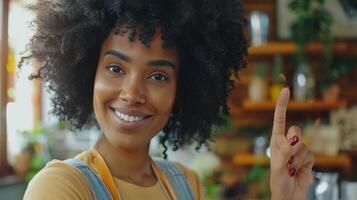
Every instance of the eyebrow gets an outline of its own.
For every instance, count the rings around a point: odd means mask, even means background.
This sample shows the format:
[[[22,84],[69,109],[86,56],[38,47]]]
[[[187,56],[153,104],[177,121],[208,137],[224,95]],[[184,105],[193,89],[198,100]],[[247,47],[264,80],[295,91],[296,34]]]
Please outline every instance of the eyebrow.
[[[112,50],[108,51],[104,54],[104,56],[111,55],[116,57],[127,62],[131,62],[131,59],[126,55],[118,51]]]
[[[170,61],[166,60],[152,60],[154,61],[150,61],[149,60],[148,65],[153,66],[169,66],[173,68],[176,68],[176,65]]]
[[[168,60],[164,60],[160,59],[162,60],[153,60],[148,62],[148,65],[151,66],[155,67],[168,66],[174,68],[176,68],[176,65],[172,62]],[[104,56],[111,55],[116,57],[122,60],[127,62],[131,62],[133,60],[130,57],[118,51],[114,50],[110,50],[105,53]]]

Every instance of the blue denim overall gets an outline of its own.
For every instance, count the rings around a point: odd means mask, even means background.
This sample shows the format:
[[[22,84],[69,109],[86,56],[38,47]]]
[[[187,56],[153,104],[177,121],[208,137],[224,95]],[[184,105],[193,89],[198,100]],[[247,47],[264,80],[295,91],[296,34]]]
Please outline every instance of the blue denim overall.
[[[194,200],[194,197],[190,187],[185,176],[181,170],[177,166],[171,162],[162,160],[156,160],[155,162],[159,168],[163,171],[166,176],[171,184],[171,185],[175,192],[175,194],[178,200]],[[80,170],[87,179],[90,184],[93,194],[96,200],[113,200],[110,193],[101,179],[97,176],[95,172],[82,162],[74,159],[68,159],[64,161]]]

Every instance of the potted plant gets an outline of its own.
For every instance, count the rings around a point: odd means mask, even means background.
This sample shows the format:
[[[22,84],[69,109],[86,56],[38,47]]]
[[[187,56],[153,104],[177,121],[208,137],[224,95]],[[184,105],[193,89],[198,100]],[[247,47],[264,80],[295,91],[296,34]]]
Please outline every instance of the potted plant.
[[[324,67],[322,77],[328,75],[325,71],[330,71],[332,60],[332,46],[333,38],[330,30],[333,19],[331,14],[325,7],[325,0],[292,0],[289,4],[289,10],[295,15],[295,19],[291,25],[291,36],[297,48],[295,56],[295,62],[298,66],[294,75],[294,97],[300,100],[308,100],[314,98],[314,90],[316,78],[314,77],[307,58],[305,54],[306,45],[312,42],[320,42],[323,46],[323,61],[322,63]]]
[[[324,101],[334,101],[338,100],[338,98],[340,91],[340,87],[337,83],[339,79],[343,76],[356,69],[357,69],[357,59],[355,58],[335,57],[332,62],[331,66],[328,68],[321,68],[320,70],[319,87],[322,92],[322,97]]]
[[[51,126],[37,126],[31,130],[26,130],[19,132],[19,133],[23,139],[22,150],[19,154],[15,156],[14,170],[18,176],[24,178],[29,182],[35,174],[49,161],[50,161],[52,157],[50,151],[47,140],[48,136],[51,132],[55,130],[55,128]],[[57,127],[57,125],[54,126]]]

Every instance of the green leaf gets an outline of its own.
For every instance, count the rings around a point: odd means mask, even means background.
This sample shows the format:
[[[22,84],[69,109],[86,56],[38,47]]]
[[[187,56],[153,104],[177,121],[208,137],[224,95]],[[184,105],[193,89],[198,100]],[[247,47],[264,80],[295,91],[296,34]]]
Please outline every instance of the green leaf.
[[[35,154],[32,158],[31,163],[31,167],[34,169],[41,169],[44,165],[44,164],[43,160],[41,156],[37,154]]]

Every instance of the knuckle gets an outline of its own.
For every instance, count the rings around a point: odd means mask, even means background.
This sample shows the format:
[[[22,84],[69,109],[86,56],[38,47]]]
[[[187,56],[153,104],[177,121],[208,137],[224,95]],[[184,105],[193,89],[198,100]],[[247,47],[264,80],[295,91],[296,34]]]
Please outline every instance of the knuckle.
[[[279,116],[275,118],[275,123],[280,124],[285,124],[286,120],[286,118],[281,116]]]
[[[302,132],[300,127],[296,125],[293,125],[289,127],[288,132],[291,134],[297,135],[301,135]]]
[[[300,134],[302,133],[302,131],[300,127],[300,126],[295,125],[293,126],[296,132]]]
[[[294,130],[295,126],[295,125],[291,126],[290,126],[288,130],[288,132],[293,132],[295,129]]]

